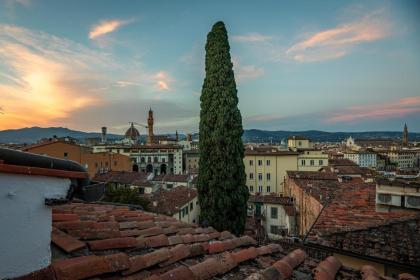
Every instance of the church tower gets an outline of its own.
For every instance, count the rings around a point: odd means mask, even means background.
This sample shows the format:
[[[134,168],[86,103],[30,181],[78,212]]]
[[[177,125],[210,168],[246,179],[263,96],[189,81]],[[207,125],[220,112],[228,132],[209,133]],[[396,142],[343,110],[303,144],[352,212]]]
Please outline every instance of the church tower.
[[[404,146],[408,146],[408,129],[406,124],[405,122],[404,128],[402,141],[402,145]]]
[[[153,125],[154,123],[153,112],[151,108],[149,109],[148,118],[148,133],[147,144],[152,144],[153,142],[153,136],[154,138],[153,129]]]

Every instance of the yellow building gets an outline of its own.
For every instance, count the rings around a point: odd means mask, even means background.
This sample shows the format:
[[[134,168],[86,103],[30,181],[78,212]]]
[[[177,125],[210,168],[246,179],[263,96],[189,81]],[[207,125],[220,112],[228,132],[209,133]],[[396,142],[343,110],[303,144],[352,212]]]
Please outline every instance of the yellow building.
[[[311,144],[309,139],[305,137],[301,136],[290,136],[288,139],[288,149],[294,151],[302,149],[307,149],[311,148]]]
[[[324,153],[323,151],[317,150],[303,150],[300,155],[299,153],[298,160],[298,170],[301,171],[318,171],[323,167],[329,166],[328,165],[328,154]]]
[[[299,153],[291,151],[282,151],[277,148],[269,147],[253,147],[245,150],[244,162],[247,179],[246,180],[246,184],[251,193],[261,193],[265,194],[272,193],[278,193],[283,194],[284,190],[284,182],[287,171],[296,171],[298,167],[298,157]]]

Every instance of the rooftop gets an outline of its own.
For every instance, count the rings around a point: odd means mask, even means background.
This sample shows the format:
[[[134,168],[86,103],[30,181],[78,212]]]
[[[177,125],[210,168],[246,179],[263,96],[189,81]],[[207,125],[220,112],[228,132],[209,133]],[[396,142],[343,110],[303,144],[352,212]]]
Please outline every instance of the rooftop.
[[[116,171],[115,171],[108,171],[108,172],[100,174],[95,175],[95,177],[91,180],[99,182],[112,182],[124,184],[132,184],[135,182],[145,181],[150,174],[149,173],[139,172]]]
[[[247,148],[245,151],[245,155],[258,155],[271,156],[275,156],[280,155],[278,156],[285,155],[300,155],[298,154],[300,153],[286,150],[279,150],[278,148],[274,147],[255,147],[251,148]]]
[[[279,244],[270,244],[263,246],[257,246],[255,240],[248,236],[237,237],[226,231],[219,232],[210,227],[204,228],[180,222],[173,218],[131,209],[127,206],[79,203],[72,203],[53,207],[52,221],[53,225],[51,236],[52,264],[46,268],[17,279],[125,279],[172,280],[195,279],[225,279],[229,280],[248,279],[314,279],[362,279],[363,274],[376,272],[370,267],[363,267],[363,272],[345,267],[335,257],[327,257],[322,261],[310,257],[301,249],[283,249]]]
[[[189,178],[189,175],[187,174],[160,174],[160,175],[153,176],[155,177],[150,181],[157,181],[174,182],[188,182]]]
[[[255,203],[261,203],[274,204],[289,205],[293,205],[293,201],[290,197],[280,196],[276,194],[271,194],[265,195],[253,194],[255,195],[250,195],[248,202]]]
[[[160,189],[154,193],[151,199],[152,201],[156,201],[158,203],[157,206],[152,205],[150,206],[152,211],[158,213],[166,214],[171,216],[179,211],[181,207],[188,203],[197,196],[197,190],[193,188],[189,188],[185,186],[181,186],[168,190]]]
[[[299,179],[318,180],[327,180],[338,181],[337,175],[331,172],[308,171],[287,171],[287,176],[290,178]]]
[[[325,206],[313,227],[309,233],[306,241],[312,243],[355,253],[362,255],[375,257],[404,264],[409,264],[413,266],[420,266],[420,239],[418,238],[420,231],[420,211],[407,210],[395,212],[377,212],[375,202],[376,193],[375,190],[375,184],[370,183],[350,184],[346,183],[344,187],[339,189],[329,204]]]

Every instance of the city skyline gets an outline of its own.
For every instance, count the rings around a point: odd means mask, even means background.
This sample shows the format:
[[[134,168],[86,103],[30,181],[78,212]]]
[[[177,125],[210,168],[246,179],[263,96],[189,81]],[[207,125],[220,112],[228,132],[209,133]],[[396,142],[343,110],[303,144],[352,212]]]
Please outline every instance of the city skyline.
[[[99,131],[101,126],[107,126],[112,133],[124,133],[130,121],[146,123],[147,111],[151,106],[155,112],[156,132],[161,133],[173,132],[175,128],[185,133],[198,132],[199,98],[204,76],[204,46],[207,34],[214,22],[222,19],[227,26],[238,91],[239,103],[245,129],[286,130],[360,131],[377,130],[400,131],[406,122],[410,132],[420,132],[420,55],[417,50],[420,38],[419,4],[413,1],[331,2],[322,6],[307,1],[299,4],[270,2],[258,3],[233,1],[228,3],[217,1],[210,3],[156,1],[151,3],[145,1],[116,3],[111,1],[67,2],[26,0],[0,2],[0,130],[33,126],[61,126],[84,131]]]

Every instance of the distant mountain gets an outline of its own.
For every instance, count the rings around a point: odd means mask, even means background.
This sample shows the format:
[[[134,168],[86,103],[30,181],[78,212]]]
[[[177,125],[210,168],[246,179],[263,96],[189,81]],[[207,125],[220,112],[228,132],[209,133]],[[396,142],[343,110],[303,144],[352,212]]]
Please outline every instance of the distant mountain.
[[[329,132],[313,130],[303,131],[272,131],[253,129],[248,130],[244,130],[243,138],[244,142],[280,142],[287,139],[289,136],[298,135],[307,137],[313,141],[318,142],[338,142],[342,141],[350,136],[357,139],[401,139],[402,133],[398,131],[394,132],[387,131],[365,132]],[[54,136],[61,137],[68,136],[73,137],[82,141],[86,138],[100,137],[101,133],[79,131],[61,127],[49,127],[47,128],[35,127],[27,128],[0,131],[0,143],[15,143],[19,144],[26,143],[34,143],[43,138],[50,138]],[[409,133],[409,137],[410,141],[420,141],[420,133]],[[111,140],[120,139],[124,136],[115,134],[108,134],[107,138]],[[193,135],[193,139],[198,139],[198,132]],[[185,139],[185,135],[179,134],[180,139]],[[172,134],[164,134],[174,138],[176,136]],[[145,141],[145,135],[141,135],[141,139]]]
[[[279,142],[283,140],[287,141],[287,137],[297,135],[304,136],[315,142],[340,142],[346,139],[351,136],[356,139],[401,139],[403,133],[399,131],[390,131],[346,132],[329,132],[313,130],[303,131],[270,131],[254,129],[246,130],[245,129],[243,137],[245,142]],[[410,141],[416,140],[419,141],[420,139],[420,133],[409,133],[409,137]]]
[[[67,128],[59,127],[50,127],[46,128],[36,127],[32,127],[28,128],[6,130],[0,131],[0,143],[15,143],[19,144],[26,143],[35,143],[39,140],[45,138],[52,138],[54,135],[58,137],[63,137],[68,136],[73,137],[82,141],[86,138],[100,137],[102,135],[99,133],[89,132],[85,132],[73,130]],[[121,135],[111,134],[107,134],[108,139],[119,139],[123,137]]]

